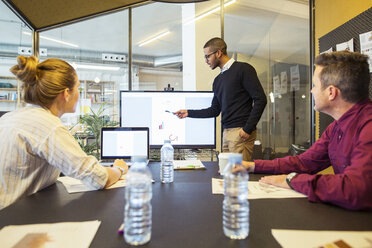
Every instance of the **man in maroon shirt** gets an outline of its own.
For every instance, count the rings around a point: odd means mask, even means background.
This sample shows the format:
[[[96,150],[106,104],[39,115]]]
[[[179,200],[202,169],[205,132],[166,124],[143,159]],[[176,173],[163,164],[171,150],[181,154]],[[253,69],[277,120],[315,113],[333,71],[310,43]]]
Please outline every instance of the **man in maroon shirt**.
[[[279,175],[261,177],[260,182],[286,188],[291,188],[308,196],[309,201],[316,202],[325,202],[353,210],[372,210],[372,101],[368,98],[369,91],[370,75],[368,62],[368,57],[359,53],[351,52],[334,52],[319,55],[315,60],[316,67],[313,79],[313,87],[311,91],[313,95],[315,103],[314,109],[330,115],[335,119],[309,150],[298,156],[290,156],[269,161],[258,160],[243,163],[249,171],[259,173],[281,174]],[[332,165],[335,175],[322,175],[316,173]]]

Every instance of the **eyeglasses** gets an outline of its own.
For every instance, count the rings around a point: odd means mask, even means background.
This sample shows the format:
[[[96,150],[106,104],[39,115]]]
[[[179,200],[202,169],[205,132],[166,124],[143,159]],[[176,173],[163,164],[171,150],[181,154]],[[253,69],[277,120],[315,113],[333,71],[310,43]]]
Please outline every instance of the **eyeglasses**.
[[[210,56],[218,52],[218,50],[215,51],[209,54],[205,55],[204,56],[205,59],[208,60]]]

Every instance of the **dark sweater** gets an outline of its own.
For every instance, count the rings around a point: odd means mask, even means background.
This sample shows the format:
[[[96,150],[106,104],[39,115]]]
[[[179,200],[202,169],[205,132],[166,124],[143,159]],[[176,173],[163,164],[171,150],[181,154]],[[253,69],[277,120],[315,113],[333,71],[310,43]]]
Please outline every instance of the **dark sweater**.
[[[221,112],[222,114],[221,123],[223,128],[229,128],[242,127],[245,132],[249,134],[256,130],[256,126],[261,117],[267,102],[266,96],[257,76],[255,69],[249,64],[235,61],[228,70],[219,75],[214,79],[213,88],[214,96],[212,102],[211,107],[199,110],[188,110],[188,116],[195,118],[204,118],[217,117]]]

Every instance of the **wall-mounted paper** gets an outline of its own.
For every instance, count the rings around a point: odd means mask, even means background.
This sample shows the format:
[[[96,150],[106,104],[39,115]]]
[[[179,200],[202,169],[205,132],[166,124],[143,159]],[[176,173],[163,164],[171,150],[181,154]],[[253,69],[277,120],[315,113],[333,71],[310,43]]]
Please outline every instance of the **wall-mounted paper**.
[[[354,40],[353,37],[352,39],[346,42],[342,43],[336,45],[336,51],[346,51],[344,50],[354,52],[354,43],[353,45]]]
[[[290,74],[291,82],[291,86],[290,90],[293,91],[298,91],[300,88],[300,80],[299,65],[294,66],[290,67]]]
[[[287,93],[287,73],[288,72],[285,71],[281,72],[281,76],[280,78],[281,80],[280,93],[283,94]]]
[[[371,74],[372,72],[372,31],[370,31],[359,35],[360,39],[360,43],[361,53],[369,56],[369,69]]]
[[[273,83],[274,93],[279,94],[280,92],[280,80],[278,75],[275,75],[273,78]]]
[[[333,52],[333,48],[332,47],[327,50],[320,53],[321,54],[326,53]]]

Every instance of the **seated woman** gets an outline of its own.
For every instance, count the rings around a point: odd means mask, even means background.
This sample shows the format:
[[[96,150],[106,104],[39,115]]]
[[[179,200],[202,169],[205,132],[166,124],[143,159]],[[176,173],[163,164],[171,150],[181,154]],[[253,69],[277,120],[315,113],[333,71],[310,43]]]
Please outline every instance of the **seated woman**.
[[[61,122],[60,117],[65,113],[74,113],[79,99],[79,92],[78,88],[80,84],[76,72],[73,67],[66,62],[58,59],[49,59],[39,64],[36,57],[28,57],[18,56],[17,61],[18,65],[13,66],[10,70],[19,80],[24,82],[24,99],[27,105],[6,114],[0,118],[0,135],[1,139],[0,148],[0,209],[4,208],[20,198],[34,193],[56,182],[60,173],[82,180],[85,184],[96,189],[107,187],[118,181],[122,174],[126,172],[128,168],[124,161],[120,160],[115,161],[113,168],[102,167],[94,156],[89,156],[84,152],[65,126]]]

